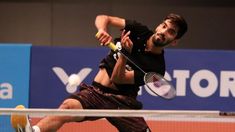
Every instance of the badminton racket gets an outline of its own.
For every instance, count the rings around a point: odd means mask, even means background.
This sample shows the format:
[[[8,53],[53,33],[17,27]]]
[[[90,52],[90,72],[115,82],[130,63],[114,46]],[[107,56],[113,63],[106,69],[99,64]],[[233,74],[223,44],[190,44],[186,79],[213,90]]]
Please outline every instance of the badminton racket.
[[[165,99],[171,99],[175,97],[176,95],[176,91],[174,86],[167,80],[161,75],[157,73],[153,72],[146,72],[136,64],[130,59],[119,49],[117,47],[114,43],[110,42],[107,46],[115,52],[119,52],[121,54],[131,63],[135,66],[142,72],[144,73],[144,80],[145,84],[150,91],[159,96]]]

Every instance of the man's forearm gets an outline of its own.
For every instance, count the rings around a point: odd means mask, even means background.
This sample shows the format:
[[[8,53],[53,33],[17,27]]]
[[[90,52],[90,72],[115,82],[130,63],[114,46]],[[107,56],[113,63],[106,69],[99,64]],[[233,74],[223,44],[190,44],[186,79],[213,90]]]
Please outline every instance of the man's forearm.
[[[107,15],[98,15],[96,18],[95,23],[95,27],[96,25],[97,30],[102,30],[107,31],[107,27],[109,22],[108,17]]]
[[[99,30],[103,30],[107,31],[107,28],[109,24],[116,27],[123,28],[124,28],[125,24],[125,19],[118,17],[111,16],[105,15],[99,15],[96,17],[95,24],[96,28]]]
[[[126,58],[125,58],[121,55],[119,59],[117,61],[113,70],[112,77],[111,75],[111,80],[117,83],[118,82],[122,82],[122,79],[125,79],[125,70],[126,60],[127,62]]]

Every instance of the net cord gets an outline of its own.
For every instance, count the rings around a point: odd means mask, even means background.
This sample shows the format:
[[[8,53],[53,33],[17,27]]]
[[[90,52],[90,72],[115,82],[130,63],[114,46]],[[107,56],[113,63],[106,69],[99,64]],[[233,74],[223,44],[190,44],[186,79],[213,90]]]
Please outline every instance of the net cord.
[[[235,112],[231,112],[211,111],[185,111],[165,110],[98,110],[88,109],[84,110],[78,109],[80,110],[70,109],[32,109],[34,108],[26,109],[28,108],[24,109],[4,108],[0,108],[0,115],[9,115],[16,114],[20,115],[39,116],[85,116],[104,117],[149,117],[168,116],[177,116],[184,115],[193,117],[198,116],[203,117],[207,117],[207,118],[211,117],[216,118],[214,117],[229,116],[235,116]]]

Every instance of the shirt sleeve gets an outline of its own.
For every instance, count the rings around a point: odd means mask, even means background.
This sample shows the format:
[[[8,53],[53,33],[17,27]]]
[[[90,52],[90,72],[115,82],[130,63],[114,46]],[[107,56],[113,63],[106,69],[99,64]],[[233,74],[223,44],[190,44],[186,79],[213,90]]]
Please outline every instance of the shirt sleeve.
[[[135,34],[133,35],[138,36],[146,32],[149,32],[150,31],[148,27],[142,24],[141,23],[134,20],[129,20],[127,19],[125,23],[126,23],[125,26],[124,30],[125,29],[127,31],[131,31],[131,34]]]

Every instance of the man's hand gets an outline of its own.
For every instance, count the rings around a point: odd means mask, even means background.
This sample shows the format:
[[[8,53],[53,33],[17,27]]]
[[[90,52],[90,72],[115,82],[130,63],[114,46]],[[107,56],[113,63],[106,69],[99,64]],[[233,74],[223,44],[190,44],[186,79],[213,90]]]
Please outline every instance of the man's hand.
[[[133,43],[129,37],[129,36],[131,32],[129,30],[126,34],[125,31],[124,29],[121,35],[121,42],[122,48],[126,49],[129,53],[131,53],[133,45]]]
[[[112,36],[104,30],[102,29],[100,29],[95,36],[100,42],[101,47],[102,46],[104,46],[108,45],[111,41],[112,40]]]

